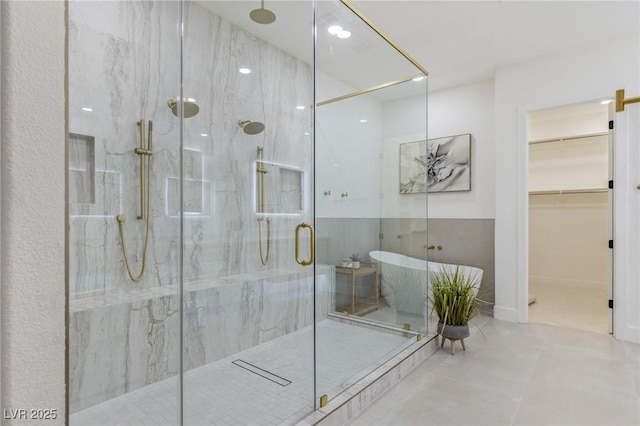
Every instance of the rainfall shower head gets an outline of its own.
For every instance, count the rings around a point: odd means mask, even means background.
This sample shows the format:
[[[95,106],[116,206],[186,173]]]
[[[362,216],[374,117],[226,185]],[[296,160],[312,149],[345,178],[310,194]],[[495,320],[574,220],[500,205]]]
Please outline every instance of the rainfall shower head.
[[[276,19],[276,14],[269,10],[264,8],[264,0],[261,0],[261,8],[252,10],[249,15],[252,20],[257,23],[262,24],[272,24]]]
[[[195,102],[187,101],[183,101],[183,114],[184,118],[189,118],[195,116],[200,111],[198,106]],[[175,116],[178,116],[178,103],[175,99],[170,99],[167,104],[172,111]]]
[[[243,130],[247,134],[251,135],[255,135],[263,132],[265,128],[264,124],[260,122],[256,122],[248,120],[238,120],[238,124]]]

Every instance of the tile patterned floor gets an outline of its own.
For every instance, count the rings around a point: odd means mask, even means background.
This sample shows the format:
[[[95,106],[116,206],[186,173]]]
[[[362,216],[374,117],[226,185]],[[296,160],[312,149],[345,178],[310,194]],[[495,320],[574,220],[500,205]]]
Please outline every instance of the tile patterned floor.
[[[348,424],[357,426],[372,425],[575,425],[640,425],[640,345],[619,341],[608,335],[537,324],[514,324],[486,318],[480,322],[482,333],[475,329],[467,341],[467,351],[462,351],[459,346],[454,357],[445,349],[440,350],[380,398],[365,412]]]
[[[392,324],[402,328],[405,323],[410,324],[412,330],[417,330],[425,333],[427,326],[425,316],[421,315],[403,312],[399,312],[389,306],[383,298],[380,298],[378,309],[377,309],[362,316],[364,318],[386,324]],[[435,324],[433,321],[434,318],[427,318],[427,320],[431,321],[428,326],[429,330],[435,330],[435,325],[437,322],[437,318]]]
[[[313,410],[313,328],[306,328],[218,361],[184,373],[184,425],[249,425],[294,424]],[[406,338],[329,320],[319,322],[316,332],[318,344],[318,394],[327,393],[334,395],[338,393],[370,368],[400,350],[407,342]],[[177,402],[178,386],[177,379],[172,378],[129,393],[73,414],[69,423],[73,426],[106,425],[177,425]],[[237,358],[292,382],[284,386],[233,364]]]

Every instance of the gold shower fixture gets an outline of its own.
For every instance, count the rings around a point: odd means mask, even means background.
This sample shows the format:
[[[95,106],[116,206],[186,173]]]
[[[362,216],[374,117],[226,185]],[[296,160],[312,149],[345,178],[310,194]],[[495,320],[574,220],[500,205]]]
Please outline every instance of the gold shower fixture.
[[[266,266],[268,262],[270,253],[270,226],[271,220],[268,216],[266,219],[267,225],[267,233],[266,256],[263,252],[263,248],[261,224],[264,219],[263,214],[265,209],[264,204],[264,176],[268,171],[264,168],[263,155],[263,147],[257,147],[257,154],[256,171],[258,198],[257,202],[259,213],[257,221],[258,221],[259,250],[261,263]]]
[[[151,158],[153,152],[152,139],[153,123],[150,119],[148,122],[148,132],[146,142],[145,139],[145,120],[140,120],[136,123],[139,130],[140,146],[133,151],[140,156],[140,214],[136,217],[140,220],[145,220],[145,233],[143,247],[142,264],[140,273],[136,275],[132,273],[127,253],[124,235],[124,225],[126,218],[124,214],[120,214],[116,217],[119,227],[119,233],[125,266],[130,279],[135,282],[139,282],[142,278],[144,274],[146,266],[146,260],[150,222],[150,180]]]
[[[192,117],[198,114],[199,110],[199,106],[196,104],[194,99],[188,98],[187,100],[183,101],[182,105],[183,111],[183,117],[188,118]],[[168,107],[172,110],[173,115],[178,116],[178,101],[174,100],[175,99],[170,99],[167,103]]]
[[[260,133],[264,131],[265,127],[263,123],[255,121],[247,120],[238,120],[238,124],[243,130],[246,134],[251,135],[255,135]]]
[[[265,8],[264,5],[264,0],[261,0],[261,8],[252,10],[249,15],[252,20],[257,23],[266,25],[275,22],[277,16],[272,11]]]

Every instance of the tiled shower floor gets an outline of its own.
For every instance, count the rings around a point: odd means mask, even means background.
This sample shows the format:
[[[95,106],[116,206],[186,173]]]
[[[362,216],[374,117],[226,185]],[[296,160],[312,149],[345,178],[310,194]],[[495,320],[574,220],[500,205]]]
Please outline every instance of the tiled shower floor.
[[[294,424],[313,410],[313,327],[297,331],[185,373],[183,395],[184,396],[184,425],[249,425]],[[371,368],[406,346],[410,342],[407,338],[325,319],[318,324],[316,335],[318,343],[318,397],[324,393],[334,396]],[[70,415],[70,424],[75,426],[104,425],[177,425],[177,403],[178,385],[176,377],[142,388]],[[244,367],[255,366],[254,373],[233,363],[239,359]]]

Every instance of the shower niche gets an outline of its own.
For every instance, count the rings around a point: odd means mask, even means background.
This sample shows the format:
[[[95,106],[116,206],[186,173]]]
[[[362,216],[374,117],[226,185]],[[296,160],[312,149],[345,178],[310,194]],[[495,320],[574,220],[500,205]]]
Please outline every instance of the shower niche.
[[[95,203],[95,138],[92,136],[73,133],[69,133],[69,202],[75,204],[91,204]]]

